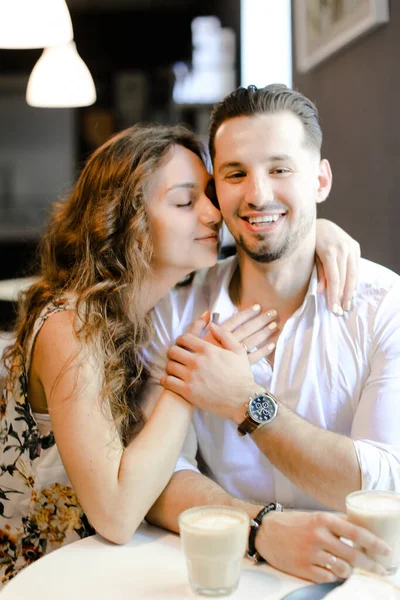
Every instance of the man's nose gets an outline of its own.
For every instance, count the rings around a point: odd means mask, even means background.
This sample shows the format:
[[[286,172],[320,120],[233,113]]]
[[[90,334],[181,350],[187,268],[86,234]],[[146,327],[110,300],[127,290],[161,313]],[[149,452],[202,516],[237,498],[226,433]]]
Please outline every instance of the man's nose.
[[[271,183],[267,177],[259,177],[252,181],[249,187],[247,197],[246,199],[249,205],[254,207],[258,209],[263,206],[273,201],[274,197],[273,189]]]

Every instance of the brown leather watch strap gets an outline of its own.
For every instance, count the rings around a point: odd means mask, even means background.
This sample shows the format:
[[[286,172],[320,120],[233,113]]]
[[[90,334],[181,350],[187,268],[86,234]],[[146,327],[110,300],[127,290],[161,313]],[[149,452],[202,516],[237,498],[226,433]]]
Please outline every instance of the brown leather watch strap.
[[[256,430],[259,424],[256,422],[248,415],[244,421],[239,425],[238,426],[238,431],[239,435],[243,436],[247,434],[248,433],[250,434]]]

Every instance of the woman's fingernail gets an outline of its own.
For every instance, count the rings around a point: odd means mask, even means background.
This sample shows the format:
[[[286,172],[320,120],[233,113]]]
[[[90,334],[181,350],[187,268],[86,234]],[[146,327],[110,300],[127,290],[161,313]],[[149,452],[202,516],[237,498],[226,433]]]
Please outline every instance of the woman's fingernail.
[[[277,325],[277,323],[276,322],[272,322],[267,326],[271,331],[276,329]]]
[[[252,306],[252,310],[255,312],[259,312],[261,308],[260,304],[255,304]]]
[[[267,349],[270,351],[274,350],[275,346],[275,343],[270,343],[267,345]]]
[[[346,311],[350,311],[352,306],[352,301],[350,300],[346,302],[344,306],[344,310]]]
[[[218,324],[219,320],[220,313],[216,312],[213,312],[211,318],[211,322],[214,324]]]
[[[276,316],[277,315],[277,311],[274,309],[272,309],[266,312],[267,316],[272,318]]]
[[[343,310],[341,306],[337,303],[334,303],[332,308],[332,312],[337,316],[342,316],[343,314]]]

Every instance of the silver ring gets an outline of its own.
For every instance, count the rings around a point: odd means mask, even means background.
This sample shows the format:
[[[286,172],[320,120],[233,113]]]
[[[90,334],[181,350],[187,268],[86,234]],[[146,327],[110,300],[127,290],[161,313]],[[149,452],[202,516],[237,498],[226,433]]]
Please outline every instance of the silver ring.
[[[330,555],[330,557],[328,561],[324,566],[325,569],[329,571],[332,571],[333,566],[335,565],[338,559],[337,558],[335,555]]]
[[[250,351],[247,345],[243,340],[241,343],[242,346],[245,350],[248,355],[250,352]]]

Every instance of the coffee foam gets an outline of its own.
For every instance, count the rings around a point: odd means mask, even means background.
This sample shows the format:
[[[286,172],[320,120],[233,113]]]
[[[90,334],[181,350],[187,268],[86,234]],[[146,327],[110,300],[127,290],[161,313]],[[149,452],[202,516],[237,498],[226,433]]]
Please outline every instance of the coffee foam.
[[[188,515],[185,520],[187,525],[200,529],[209,531],[214,530],[221,530],[228,529],[241,523],[243,523],[244,518],[237,514],[225,512],[219,512],[211,513],[206,512],[202,513],[195,513],[189,517]]]
[[[375,512],[377,511],[382,512],[400,512],[400,498],[394,497],[389,494],[372,494],[362,494],[355,496],[349,500],[349,506],[368,512],[368,511]]]

